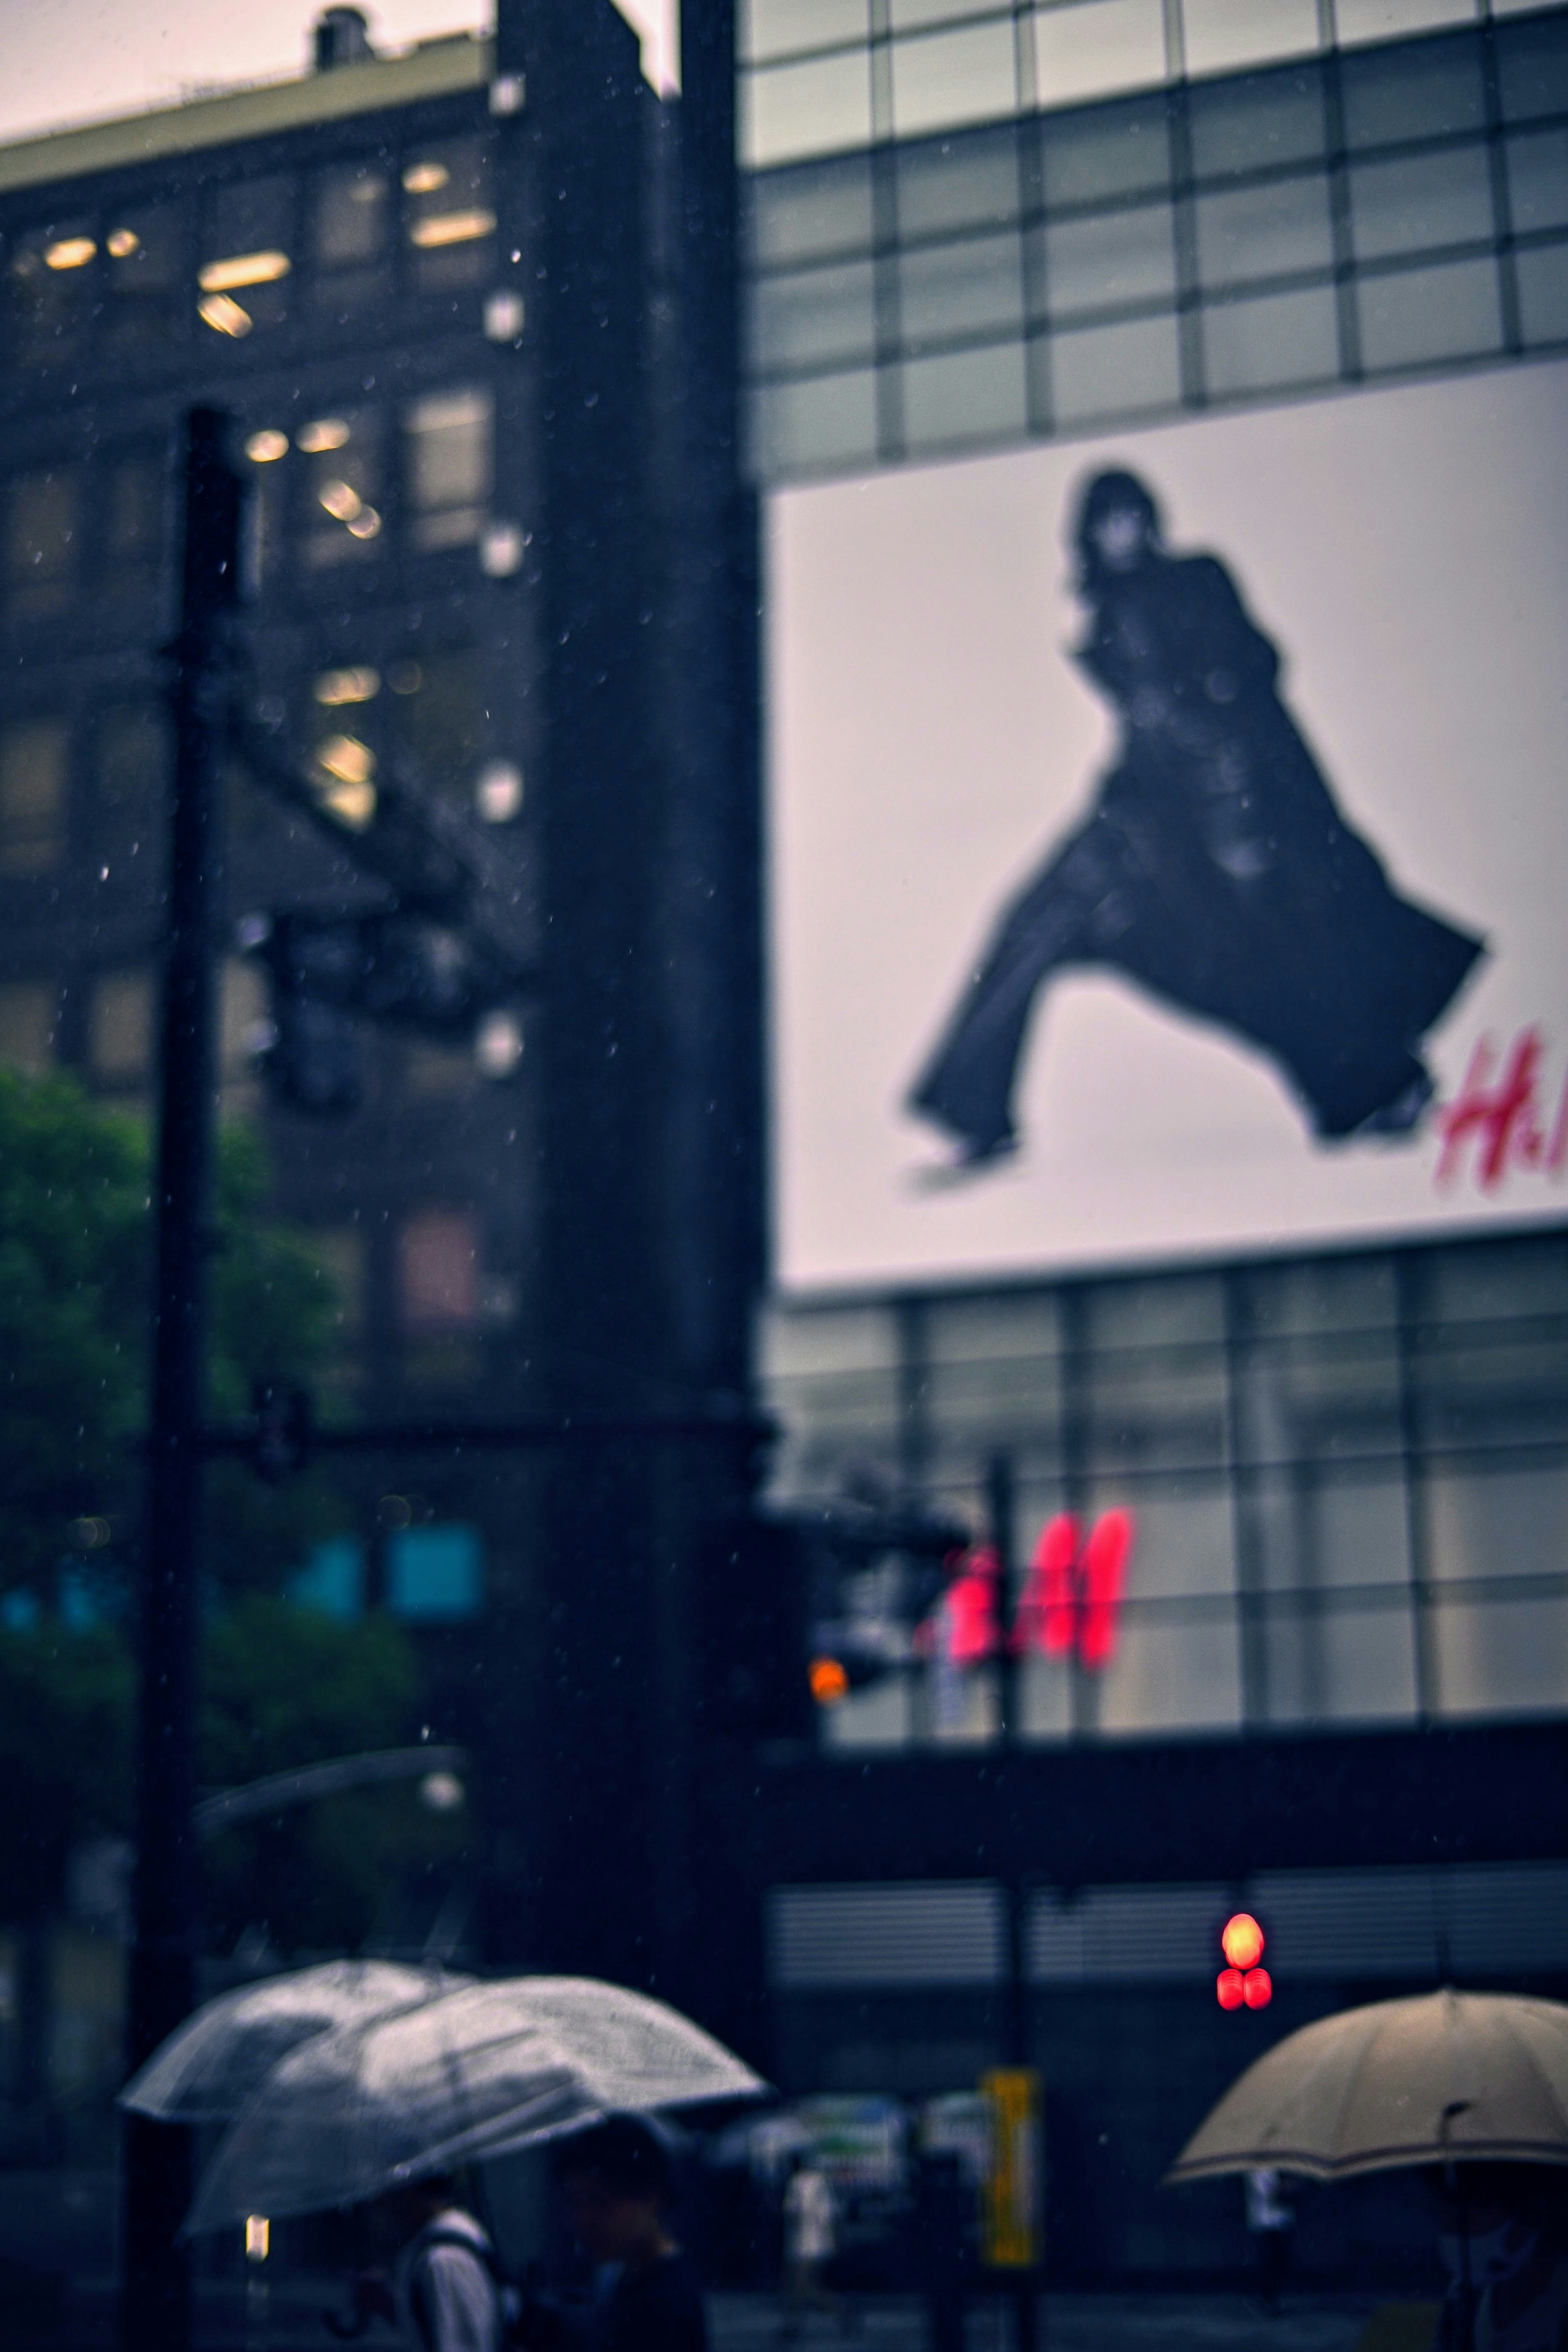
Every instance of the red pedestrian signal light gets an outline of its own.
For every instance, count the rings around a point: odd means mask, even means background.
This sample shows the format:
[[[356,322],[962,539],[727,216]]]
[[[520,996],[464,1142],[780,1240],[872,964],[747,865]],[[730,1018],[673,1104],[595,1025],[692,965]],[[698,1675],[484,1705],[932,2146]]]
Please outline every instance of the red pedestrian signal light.
[[[1225,1958],[1230,1968],[1245,1971],[1255,1967],[1261,1958],[1265,1945],[1265,1937],[1257,1920],[1250,1915],[1244,1912],[1230,1916],[1223,1929],[1220,1940]]]
[[[1230,1916],[1221,1932],[1220,1942],[1227,1965],[1218,1976],[1216,1987],[1219,2007],[1229,2011],[1244,2007],[1258,2011],[1269,2005],[1273,1995],[1270,1973],[1260,1965],[1267,1938],[1254,1916],[1242,1911]]]

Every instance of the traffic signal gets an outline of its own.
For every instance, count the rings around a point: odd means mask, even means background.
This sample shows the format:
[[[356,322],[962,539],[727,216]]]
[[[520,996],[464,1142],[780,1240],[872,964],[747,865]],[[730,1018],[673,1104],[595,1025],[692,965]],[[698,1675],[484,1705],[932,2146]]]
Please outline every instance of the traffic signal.
[[[1260,1965],[1266,1944],[1264,1931],[1250,1913],[1239,1912],[1228,1917],[1220,1934],[1221,1949],[1227,1964],[1217,1978],[1217,1998],[1221,2008],[1232,2011],[1243,2007],[1256,2011],[1268,2006],[1273,1997],[1270,1973]]]
[[[444,1039],[471,1039],[481,1020],[513,992],[515,975],[490,949],[451,926],[423,914],[390,909],[363,914],[324,914],[298,910],[249,918],[240,928],[240,944],[265,962],[270,980],[271,1034],[259,1059],[269,1082],[282,1097],[300,1108],[323,1113],[357,1108],[361,1090],[356,1018],[371,1018]]]

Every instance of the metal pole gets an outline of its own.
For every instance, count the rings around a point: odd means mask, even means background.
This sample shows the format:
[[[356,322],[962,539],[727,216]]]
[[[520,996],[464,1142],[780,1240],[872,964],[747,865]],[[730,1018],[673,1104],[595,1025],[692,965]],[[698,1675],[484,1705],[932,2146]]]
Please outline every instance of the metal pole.
[[[184,445],[182,603],[170,691],[174,763],[162,1023],[155,1214],[156,1274],[145,1553],[141,1597],[136,1874],[129,1979],[128,2063],[137,2067],[192,2010],[195,1989],[194,1735],[206,1289],[216,1066],[214,962],[222,906],[217,771],[230,614],[236,601],[242,484],[226,461],[225,414],[199,406],[188,415]],[[190,2277],[178,2233],[191,2190],[189,2134],[183,2129],[128,2116],[124,2128],[122,2340],[126,2352],[184,2352],[191,2340]]]

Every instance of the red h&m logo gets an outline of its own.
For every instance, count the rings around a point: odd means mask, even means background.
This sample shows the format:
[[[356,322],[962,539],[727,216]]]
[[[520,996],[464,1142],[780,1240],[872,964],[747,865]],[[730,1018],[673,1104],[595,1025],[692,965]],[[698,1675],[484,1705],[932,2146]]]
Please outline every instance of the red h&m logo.
[[[1073,1514],[1058,1514],[1043,1528],[1029,1570],[1013,1633],[1013,1648],[1019,1653],[1033,1649],[1051,1657],[1076,1656],[1082,1666],[1098,1672],[1107,1666],[1115,1655],[1127,1563],[1133,1548],[1135,1524],[1130,1512],[1117,1508],[1103,1515],[1084,1539],[1080,1521]]]
[[[1542,1088],[1543,1034],[1533,1024],[1520,1032],[1500,1066],[1490,1039],[1484,1035],[1477,1042],[1458,1096],[1437,1110],[1434,1126],[1441,1148],[1435,1179],[1439,1187],[1447,1187],[1460,1173],[1469,1146],[1474,1180],[1481,1191],[1495,1191],[1511,1172],[1560,1176],[1568,1163],[1568,1079],[1550,1111]]]
[[[1103,1515],[1084,1540],[1081,1521],[1072,1514],[1058,1514],[1043,1528],[1030,1565],[1010,1633],[1003,1633],[1000,1561],[993,1545],[977,1546],[967,1552],[937,1610],[915,1632],[916,1655],[938,1654],[950,1665],[971,1668],[1000,1654],[1005,1645],[1014,1656],[1034,1652],[1051,1657],[1076,1656],[1082,1667],[1098,1672],[1110,1664],[1115,1656],[1126,1568],[1134,1539],[1134,1514],[1116,1508]]]

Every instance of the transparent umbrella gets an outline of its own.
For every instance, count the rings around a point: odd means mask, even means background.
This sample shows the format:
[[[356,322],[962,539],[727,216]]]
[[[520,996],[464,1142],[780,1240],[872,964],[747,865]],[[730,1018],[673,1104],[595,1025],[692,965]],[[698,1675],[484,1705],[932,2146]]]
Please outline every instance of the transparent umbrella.
[[[471,1985],[425,2005],[303,2042],[276,2067],[225,2137],[203,2181],[187,2225],[192,2233],[224,2227],[257,2212],[275,2217],[361,2203],[401,2183],[471,2160],[497,2157],[577,2129],[611,2111],[644,2111],[767,2095],[765,2083],[731,2053],[675,2011],[645,1996],[593,1979],[539,1977]]]
[[[416,2006],[469,1982],[471,1979],[440,1970],[371,1960],[339,1960],[273,1976],[235,1989],[207,2002],[162,2043],[120,2095],[120,2105],[159,2120],[193,2125],[232,2121],[278,2063],[302,2042],[336,2028],[361,2024],[393,2011]]]

